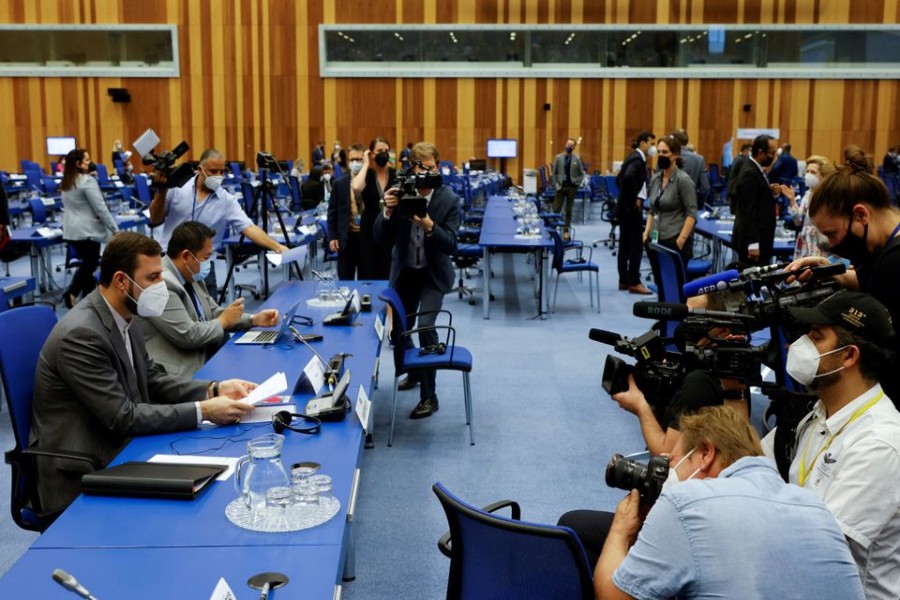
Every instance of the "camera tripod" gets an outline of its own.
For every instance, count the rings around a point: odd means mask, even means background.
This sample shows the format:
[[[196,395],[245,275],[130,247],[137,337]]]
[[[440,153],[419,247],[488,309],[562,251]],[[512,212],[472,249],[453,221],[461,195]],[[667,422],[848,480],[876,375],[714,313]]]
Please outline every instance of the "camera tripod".
[[[277,204],[274,191],[274,183],[269,180],[270,164],[260,165],[260,185],[254,190],[252,206],[245,208],[250,219],[263,230],[267,231],[270,203],[285,239],[285,246],[292,248],[293,246],[289,232],[284,220],[282,210]],[[233,257],[225,281],[219,293],[219,304],[223,304],[235,269],[240,261]],[[267,261],[263,259],[262,282],[262,297],[267,298],[269,294],[269,266]],[[302,280],[303,276],[299,266],[292,264],[287,268]],[[231,253],[240,252],[246,236],[242,233],[239,238],[236,249]],[[257,255],[260,251],[259,247],[254,247],[251,252]],[[279,170],[282,177],[287,182],[285,175]]]

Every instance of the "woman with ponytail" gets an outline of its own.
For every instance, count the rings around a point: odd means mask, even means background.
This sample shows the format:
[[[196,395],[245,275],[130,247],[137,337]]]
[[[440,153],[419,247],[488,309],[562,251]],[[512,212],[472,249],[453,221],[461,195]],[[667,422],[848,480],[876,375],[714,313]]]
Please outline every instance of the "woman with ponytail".
[[[682,170],[681,145],[672,135],[660,139],[657,144],[658,151],[657,162],[658,169],[651,178],[649,189],[650,212],[648,216],[643,235],[644,243],[656,242],[680,252],[685,266],[692,256],[693,239],[692,234],[696,221],[697,201],[693,182],[690,176]]]

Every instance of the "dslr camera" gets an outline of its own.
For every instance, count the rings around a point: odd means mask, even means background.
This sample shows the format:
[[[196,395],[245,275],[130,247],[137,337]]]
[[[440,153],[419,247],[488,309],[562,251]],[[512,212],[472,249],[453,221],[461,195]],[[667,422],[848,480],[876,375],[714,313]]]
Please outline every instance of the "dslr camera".
[[[183,156],[190,148],[187,142],[183,141],[171,150],[166,150],[156,153],[155,149],[160,140],[152,128],[145,131],[133,144],[144,165],[150,166],[156,171],[165,175],[167,188],[181,187],[194,176],[194,170],[191,164],[184,163],[175,168],[175,162]]]
[[[419,195],[418,189],[436,189],[442,186],[443,178],[439,173],[417,173],[411,168],[406,171],[399,173],[397,187],[400,198],[398,208],[400,215],[408,218],[414,215],[424,217],[427,212],[426,198]],[[420,166],[422,163],[412,163]]]
[[[647,464],[640,463],[617,453],[612,456],[606,468],[606,483],[610,487],[628,491],[635,489],[639,491],[642,505],[650,508],[660,496],[664,483],[668,477],[669,467],[668,459],[663,456],[652,456]]]

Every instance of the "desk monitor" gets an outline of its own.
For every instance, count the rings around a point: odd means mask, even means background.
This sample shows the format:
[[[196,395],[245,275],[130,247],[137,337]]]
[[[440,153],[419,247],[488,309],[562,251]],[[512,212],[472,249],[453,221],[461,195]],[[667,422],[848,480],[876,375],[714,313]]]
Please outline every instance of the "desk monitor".
[[[487,167],[485,159],[471,159],[469,162],[469,167],[470,171],[485,171]]]
[[[48,136],[46,139],[47,154],[53,156],[64,156],[76,148],[76,138],[73,136]]]
[[[487,139],[487,154],[488,158],[517,158],[517,139],[492,139]]]

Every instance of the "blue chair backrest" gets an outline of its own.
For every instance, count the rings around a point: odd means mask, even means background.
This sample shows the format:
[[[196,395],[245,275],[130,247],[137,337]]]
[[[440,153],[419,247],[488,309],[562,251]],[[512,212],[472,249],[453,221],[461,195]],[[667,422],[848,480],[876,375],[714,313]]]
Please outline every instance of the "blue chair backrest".
[[[98,181],[101,186],[105,186],[110,185],[110,181],[107,169],[105,165],[97,162],[96,167],[97,177]]]
[[[27,447],[31,426],[35,371],[41,349],[57,320],[55,312],[48,306],[25,306],[11,309],[0,314],[0,363],[0,378],[5,392],[14,433],[18,448]]]
[[[32,161],[23,159],[21,162],[22,172],[26,174],[30,171],[36,171],[41,174],[41,169],[39,165]]]
[[[152,200],[152,195],[146,175],[140,174],[134,176],[135,191],[138,199],[142,202],[149,205]]]
[[[406,349],[404,344],[397,339],[398,335],[408,330],[408,323],[404,307],[401,298],[394,288],[386,288],[377,296],[391,307],[393,325],[390,333],[394,348],[394,352],[395,368],[397,372],[402,372],[404,355]]]
[[[711,163],[708,167],[708,171],[709,181],[711,185],[717,185],[721,183],[720,171],[719,170],[719,165],[715,163]]]
[[[59,191],[59,184],[56,179],[50,176],[42,176],[42,180],[43,188],[47,194],[57,194]]]
[[[343,174],[342,168],[340,164],[341,163],[335,162],[333,165],[333,171],[332,180],[336,180],[342,176]]]
[[[38,170],[29,170],[24,173],[26,177],[29,187],[34,191],[41,193],[44,191],[43,186],[43,180],[42,173]]]
[[[229,165],[231,170],[234,177],[239,179],[242,178],[242,173],[238,162],[230,162]]]
[[[432,487],[446,513],[451,537],[451,560],[447,591],[447,600],[475,598],[486,599],[515,598],[519,600],[541,600],[549,598],[582,599],[594,599],[594,594],[591,571],[584,549],[572,530],[563,527],[530,523],[488,513],[462,501],[438,482]]]
[[[560,233],[554,229],[550,228],[549,227],[548,232],[554,244],[552,255],[552,260],[551,267],[558,271],[562,269],[564,257],[564,245]]]
[[[683,259],[679,253],[665,246],[655,243],[651,243],[648,255],[655,254],[659,272],[654,267],[654,273],[660,302],[683,303],[685,300],[683,290],[685,280]],[[651,268],[655,259],[651,256]]]
[[[289,175],[289,180],[290,184],[289,188],[291,199],[291,205],[293,210],[295,206],[296,207],[300,207],[301,205],[302,196],[300,188],[300,180],[296,177],[292,175]]]
[[[245,213],[246,212],[249,214],[251,210],[254,205],[253,192],[253,187],[249,182],[243,181],[240,183],[244,206]]]
[[[32,219],[34,223],[46,223],[48,215],[46,206],[44,204],[42,198],[30,198],[29,203],[32,214]]]
[[[606,186],[609,194],[612,199],[617,199],[619,195],[619,191],[616,179],[616,177],[610,175],[608,176],[604,176],[606,182]]]

